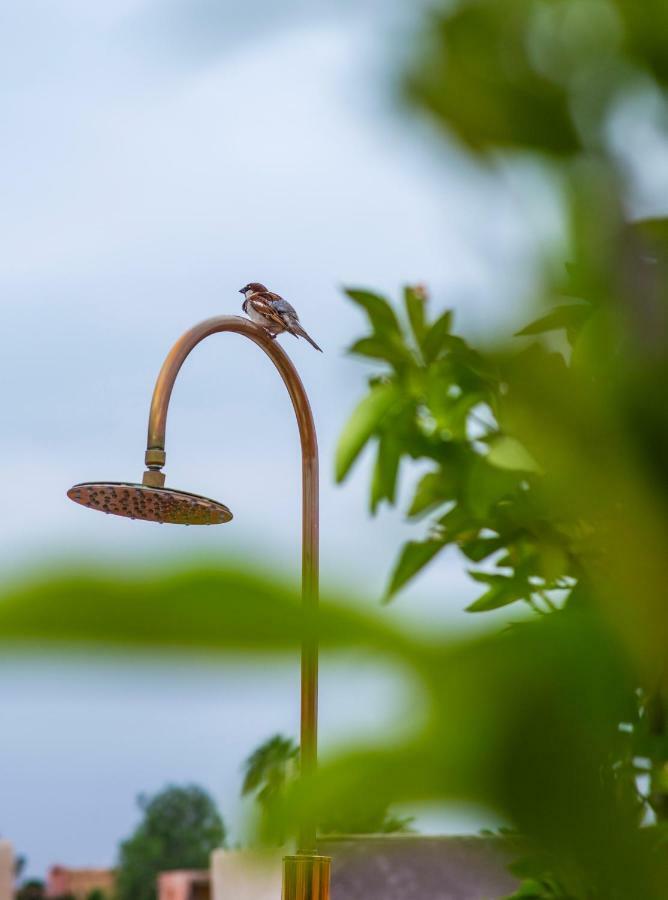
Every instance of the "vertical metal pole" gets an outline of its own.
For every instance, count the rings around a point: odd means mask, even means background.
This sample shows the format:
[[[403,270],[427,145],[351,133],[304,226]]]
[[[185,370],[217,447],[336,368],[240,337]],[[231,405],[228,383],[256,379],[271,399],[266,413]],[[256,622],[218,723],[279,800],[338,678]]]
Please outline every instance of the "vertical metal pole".
[[[165,443],[167,414],[174,382],[185,359],[198,343],[213,333],[230,332],[244,335],[263,349],[277,368],[289,392],[299,428],[302,460],[302,597],[304,626],[301,650],[301,686],[300,769],[303,777],[313,774],[317,766],[318,652],[317,615],[319,592],[319,483],[317,438],[310,404],[297,370],[281,346],[262,329],[247,319],[235,316],[220,316],[205,321],[186,332],[176,343],[166,358],[156,383],[150,410],[144,483],[160,486],[164,485]],[[300,830],[298,853],[284,859],[283,900],[329,900],[330,859],[316,854],[316,822],[304,821]]]
[[[302,776],[308,776],[314,773],[317,766],[318,667],[317,613],[319,598],[319,548],[318,507],[319,495],[318,451],[314,441],[308,452],[302,452],[302,596],[304,627],[301,652],[301,709],[300,762]],[[314,853],[316,844],[316,824],[311,822],[304,822],[299,838],[299,851],[305,853]]]

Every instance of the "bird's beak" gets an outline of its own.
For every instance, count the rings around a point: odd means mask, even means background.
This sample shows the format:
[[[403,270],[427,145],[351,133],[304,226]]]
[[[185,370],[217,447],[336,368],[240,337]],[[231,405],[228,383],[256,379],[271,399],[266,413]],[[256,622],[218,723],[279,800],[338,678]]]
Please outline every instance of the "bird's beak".
[[[244,290],[242,288],[241,290],[240,288],[239,293],[244,294]]]

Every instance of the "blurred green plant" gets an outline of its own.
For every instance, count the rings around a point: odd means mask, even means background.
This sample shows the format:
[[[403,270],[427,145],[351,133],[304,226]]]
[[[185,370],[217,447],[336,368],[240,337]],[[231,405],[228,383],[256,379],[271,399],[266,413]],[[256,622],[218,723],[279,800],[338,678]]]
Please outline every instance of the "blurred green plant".
[[[210,855],[213,850],[224,845],[226,832],[223,822],[212,798],[200,787],[191,785],[186,787],[169,786],[152,797],[141,795],[137,800],[144,818],[131,836],[120,845],[117,875],[117,900],[156,900],[158,874],[173,869],[208,869]]]
[[[42,900],[44,897],[45,886],[42,881],[34,879],[26,880],[16,892],[16,900]]]
[[[405,84],[411,102],[429,111],[437,123],[461,139],[473,152],[490,153],[502,148],[536,152],[565,160],[573,159],[585,152],[605,152],[609,117],[616,104],[635,88],[668,84],[668,66],[665,49],[668,44],[668,10],[661,0],[482,0],[436,3],[425,25],[424,34]]]
[[[467,609],[480,613],[524,600],[543,619],[576,623],[584,611],[618,633],[629,667],[625,683],[626,705],[616,725],[619,734],[588,768],[580,751],[565,751],[565,730],[544,742],[544,719],[533,737],[556,766],[552,750],[558,746],[584,778],[576,792],[584,791],[587,777],[606,785],[600,797],[590,795],[590,804],[600,812],[589,821],[588,841],[567,814],[557,826],[540,820],[559,815],[558,797],[545,804],[545,786],[509,817],[534,844],[514,870],[527,877],[517,897],[595,898],[657,895],[668,890],[658,873],[668,862],[664,824],[668,810],[666,711],[666,629],[665,580],[668,575],[668,486],[661,462],[657,467],[657,441],[668,451],[667,408],[655,385],[667,384],[668,328],[659,341],[641,339],[629,308],[619,302],[624,283],[618,269],[646,276],[630,280],[637,309],[658,304],[657,317],[665,316],[668,252],[664,243],[665,224],[654,221],[621,226],[617,242],[600,255],[601,273],[616,288],[613,300],[581,290],[583,270],[592,276],[592,266],[578,256],[571,270],[572,297],[519,332],[519,347],[479,351],[453,332],[451,311],[430,320],[424,288],[406,288],[402,316],[382,296],[354,289],[347,296],[365,310],[371,331],[351,347],[352,353],[375,360],[383,368],[370,378],[368,394],[358,406],[340,440],[336,461],[336,477],[342,481],[367,445],[375,445],[370,497],[373,512],[382,500],[394,504],[401,465],[415,461],[429,468],[419,479],[407,511],[410,519],[430,518],[426,537],[403,547],[386,591],[389,599],[447,547],[454,547],[475,566],[469,573],[485,590]],[[615,886],[595,862],[594,846],[611,840],[610,829],[620,829],[645,857],[636,870],[645,887]],[[569,826],[580,847],[567,849],[563,832]],[[562,795],[581,811],[572,782]],[[573,694],[571,716],[582,701],[584,684]],[[558,330],[565,335],[558,350],[549,336]],[[508,781],[520,791],[521,771]],[[525,764],[536,769],[536,758],[525,758]],[[565,641],[557,656],[569,654]],[[527,817],[530,801],[538,808]],[[645,827],[653,819],[662,827]]]
[[[294,784],[266,805],[265,835],[274,841],[277,835],[294,833],[301,821],[325,821],[329,815],[353,816],[371,798],[376,808],[421,802],[466,801],[486,806],[511,824],[560,871],[567,869],[573,896],[658,898],[664,896],[668,875],[662,868],[663,856],[654,852],[663,832],[659,827],[640,828],[645,812],[627,770],[639,715],[636,697],[638,679],[633,656],[623,634],[591,603],[575,603],[570,611],[537,618],[502,634],[456,643],[443,638],[409,636],[375,615],[325,597],[318,624],[323,648],[362,651],[410,676],[416,686],[413,706],[422,711],[413,728],[403,739],[389,736],[378,745],[358,745],[324,762],[315,777]],[[13,647],[66,649],[74,642],[94,648],[103,643],[134,649],[211,652],[296,653],[303,628],[314,626],[300,618],[298,599],[273,579],[245,578],[223,571],[196,569],[160,576],[137,572],[132,576],[60,576],[7,590],[0,600],[0,638]],[[177,865],[172,855],[155,866]],[[591,885],[589,896],[578,888]]]
[[[286,792],[290,784],[297,779],[299,772],[299,748],[295,741],[281,735],[276,735],[263,742],[245,761],[245,775],[242,788],[242,796],[254,795],[257,802],[267,810]],[[378,807],[373,796],[365,795],[354,812],[348,809],[335,809],[328,811],[327,817],[321,820],[318,829],[322,835],[380,834],[403,833],[411,830],[412,817],[393,815],[385,806]]]
[[[286,784],[296,777],[298,769],[299,749],[295,742],[290,738],[277,734],[266,740],[254,750],[244,763],[244,778],[242,786],[242,796],[254,795],[255,799],[262,805],[270,801],[273,796],[284,791]]]
[[[547,275],[539,292],[550,300],[550,310],[518,333],[519,343],[480,351],[453,333],[451,312],[429,319],[424,289],[407,288],[401,317],[383,297],[355,289],[347,293],[366,313],[371,330],[350,349],[383,364],[349,423],[339,445],[336,475],[342,481],[367,443],[376,446],[370,508],[395,501],[399,468],[408,459],[426,466],[407,512],[410,519],[430,518],[426,534],[404,547],[388,585],[388,600],[447,547],[456,547],[472,565],[471,576],[485,587],[469,610],[476,613],[523,601],[550,623],[591,615],[616,634],[629,669],[625,695],[631,702],[617,724],[620,736],[587,775],[604,786],[606,817],[590,822],[589,840],[571,821],[577,852],[564,851],[567,817],[546,827],[556,810],[537,789],[531,823],[518,811],[509,818],[528,836],[533,849],[515,868],[527,880],[516,896],[578,898],[668,895],[664,825],[668,818],[668,610],[664,593],[668,575],[668,406],[668,220],[629,222],[627,212],[643,162],[615,146],[611,124],[632,99],[635,128],[653,128],[665,143],[668,114],[668,6],[661,2],[636,3],[629,0],[463,0],[438,5],[431,15],[405,80],[407,98],[492,170],[510,154],[533,157],[562,190],[571,260],[566,277]],[[634,883],[607,883],[593,850],[623,831],[639,851]],[[553,749],[538,729],[526,734],[554,763]],[[569,765],[586,771],[581,752],[572,752]],[[576,691],[571,704],[574,716],[584,696]]]

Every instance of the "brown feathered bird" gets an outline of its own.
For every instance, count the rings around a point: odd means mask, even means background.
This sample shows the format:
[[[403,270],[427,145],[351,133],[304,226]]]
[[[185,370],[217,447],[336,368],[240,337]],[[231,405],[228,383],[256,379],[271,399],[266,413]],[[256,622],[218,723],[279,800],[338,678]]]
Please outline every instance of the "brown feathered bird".
[[[293,306],[279,295],[270,291],[262,283],[252,282],[243,287],[240,291],[244,296],[242,307],[251,320],[260,325],[274,338],[279,334],[287,331],[295,337],[301,337],[308,341],[316,350],[323,352],[302,326],[297,313]]]

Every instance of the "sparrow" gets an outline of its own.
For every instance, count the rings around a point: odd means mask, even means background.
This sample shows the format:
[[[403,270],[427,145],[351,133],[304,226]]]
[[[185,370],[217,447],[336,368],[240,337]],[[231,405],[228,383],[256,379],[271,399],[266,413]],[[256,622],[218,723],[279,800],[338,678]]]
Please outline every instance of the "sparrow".
[[[270,291],[261,283],[251,282],[238,291],[245,296],[242,308],[252,321],[262,326],[274,338],[279,334],[286,331],[296,337],[302,337],[306,340],[317,350],[323,352],[320,348],[301,326],[298,315],[293,306],[277,294]]]

